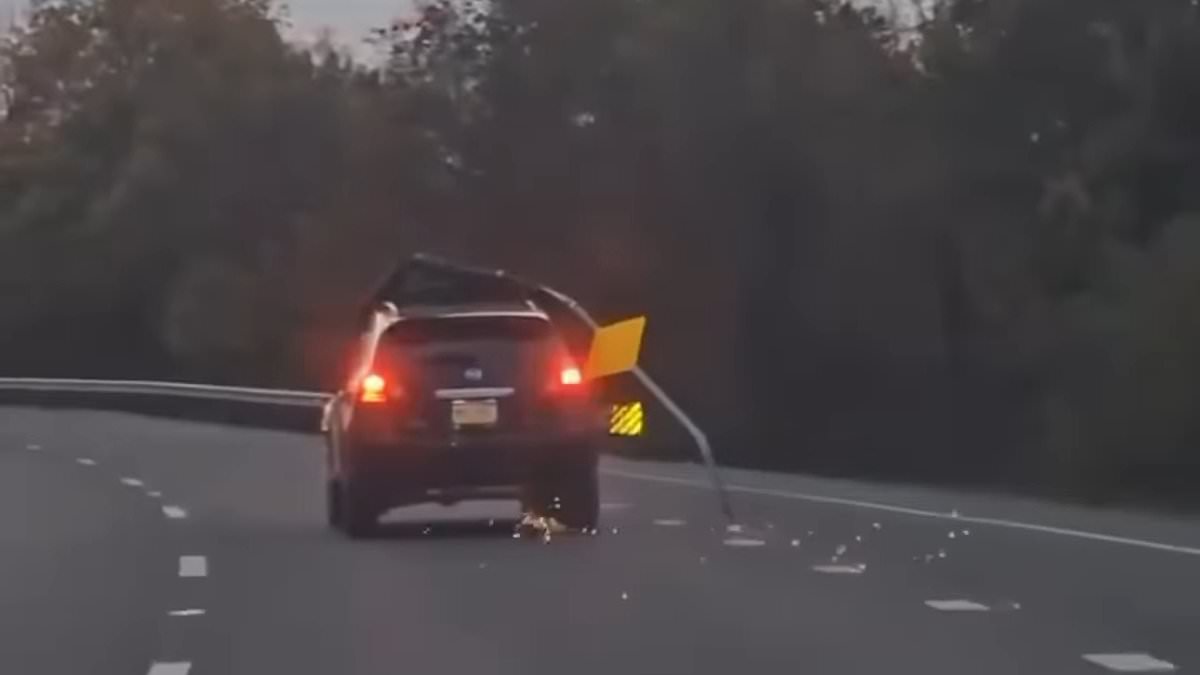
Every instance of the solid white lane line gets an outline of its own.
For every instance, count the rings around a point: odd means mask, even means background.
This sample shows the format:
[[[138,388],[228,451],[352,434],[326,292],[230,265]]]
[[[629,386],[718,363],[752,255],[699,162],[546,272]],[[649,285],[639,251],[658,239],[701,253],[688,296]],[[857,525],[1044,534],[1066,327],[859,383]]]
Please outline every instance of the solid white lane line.
[[[206,577],[208,573],[207,557],[203,556],[181,556],[179,559],[179,577]]]
[[[148,675],[188,675],[191,667],[191,662],[154,662],[149,669]]]
[[[1200,548],[1177,545],[1092,532],[998,519],[979,517],[961,517],[960,520],[971,523],[1024,530],[1123,545],[1196,556],[1200,556]]]
[[[656,525],[664,527],[680,527],[686,525],[686,521],[681,519],[656,519],[652,522]]]
[[[1085,660],[1115,672],[1172,672],[1178,668],[1173,664],[1144,653],[1112,653],[1110,654],[1087,654],[1081,655]]]
[[[124,477],[119,480],[123,484],[130,487],[143,487],[144,483],[140,480],[135,478]]]
[[[991,610],[988,606],[963,599],[955,599],[951,600],[929,600],[924,603],[928,606],[939,611],[964,612],[985,612]]]
[[[162,511],[165,517],[172,519],[182,519],[187,517],[187,512],[181,507],[168,505],[162,507]]]
[[[95,460],[88,458],[77,458],[76,461],[79,464],[85,466],[94,466],[97,464]]]
[[[726,489],[730,492],[795,500],[813,503],[833,504],[927,518],[959,521],[967,523],[1030,531],[1181,554],[1200,556],[1200,548],[1185,546],[1079,530],[994,518],[963,516],[956,511],[940,512],[878,503],[780,490],[726,484]],[[609,469],[603,469],[602,473],[622,478],[704,489],[712,489],[707,482]]]
[[[858,507],[903,514],[927,517],[951,518],[950,514],[877,503],[779,490],[726,484],[726,489],[730,492],[759,495],[820,503],[824,503]],[[603,474],[630,479],[704,489],[711,489],[711,485],[702,481],[639,473],[613,469],[601,469]]]
[[[816,565],[811,568],[815,572],[826,574],[859,575],[865,572],[865,565]]]
[[[202,609],[186,609],[184,610],[175,610],[169,612],[169,616],[176,617],[186,617],[203,616],[206,612]]]

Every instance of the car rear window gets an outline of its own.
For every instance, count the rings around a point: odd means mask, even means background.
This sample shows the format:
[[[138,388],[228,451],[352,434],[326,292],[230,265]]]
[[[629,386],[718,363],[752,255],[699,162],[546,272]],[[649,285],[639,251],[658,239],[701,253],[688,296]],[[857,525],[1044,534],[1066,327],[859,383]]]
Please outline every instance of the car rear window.
[[[546,320],[535,317],[444,317],[438,318],[403,320],[392,327],[387,334],[388,341],[404,344],[449,343],[487,341],[524,342],[538,342],[550,339],[553,335],[551,324]]]
[[[376,356],[376,365],[381,369],[408,380],[414,388],[421,390],[463,385],[466,370],[481,371],[482,378],[471,381],[483,386],[510,386],[531,391],[547,377],[548,367],[563,350],[550,321],[535,317],[505,316],[429,318],[402,320],[389,330]]]

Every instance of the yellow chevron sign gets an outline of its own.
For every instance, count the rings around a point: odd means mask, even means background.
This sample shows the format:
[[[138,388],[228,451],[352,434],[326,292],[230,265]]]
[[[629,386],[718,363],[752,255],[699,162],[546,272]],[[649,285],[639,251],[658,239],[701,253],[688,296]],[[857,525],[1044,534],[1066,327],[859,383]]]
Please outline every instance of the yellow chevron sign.
[[[610,420],[610,435],[614,436],[631,437],[641,436],[644,432],[644,409],[642,403],[637,402],[613,405]]]

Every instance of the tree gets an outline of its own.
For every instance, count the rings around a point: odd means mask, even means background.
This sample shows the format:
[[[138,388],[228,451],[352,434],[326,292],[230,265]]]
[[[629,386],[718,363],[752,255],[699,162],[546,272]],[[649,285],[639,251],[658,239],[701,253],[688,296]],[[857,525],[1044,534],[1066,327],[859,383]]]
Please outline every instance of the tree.
[[[1197,166],[1196,81],[1197,9],[1189,2],[1169,0],[1145,3],[1004,0],[961,0],[949,6],[930,31],[921,58],[934,79],[941,123],[956,140],[960,182],[953,191],[978,205],[973,212],[1008,213],[1007,218],[972,218],[959,235],[978,241],[1011,241],[1006,257],[995,244],[967,267],[998,267],[1005,271],[973,289],[975,306],[1006,305],[1012,309],[994,314],[989,330],[1009,337],[992,344],[996,360],[1021,351],[1041,354],[1025,361],[1023,373],[1037,383],[1037,394],[1028,400],[1043,410],[1042,452],[1030,462],[1074,483],[1083,469],[1092,483],[1114,480],[1138,460],[1127,451],[1154,429],[1178,428],[1182,420],[1165,425],[1161,415],[1181,415],[1177,386],[1146,387],[1145,400],[1131,407],[1155,409],[1157,417],[1123,414],[1126,369],[1155,371],[1144,356],[1145,333],[1160,333],[1152,316],[1174,314],[1151,296],[1176,293],[1171,287],[1149,281],[1163,262],[1153,254],[1168,223],[1195,222],[1183,216],[1195,208]],[[1035,350],[1024,349],[1016,339],[1035,334]],[[1116,434],[1111,421],[1120,419],[1128,427]],[[1126,449],[1113,449],[1117,437]]]
[[[6,160],[0,182],[10,188],[0,200],[11,285],[31,289],[33,293],[6,293],[4,312],[18,323],[51,324],[86,322],[102,333],[140,335],[157,324],[173,299],[192,259],[215,255],[234,260],[245,270],[261,269],[275,252],[292,244],[295,215],[316,208],[337,162],[336,99],[313,85],[314,71],[306,56],[292,52],[279,37],[266,3],[255,0],[103,0],[35,3],[28,28],[21,29],[4,49],[11,98],[0,149]],[[161,357],[148,353],[144,367],[161,367],[173,342],[150,338]],[[272,353],[266,344],[253,347],[263,357]]]

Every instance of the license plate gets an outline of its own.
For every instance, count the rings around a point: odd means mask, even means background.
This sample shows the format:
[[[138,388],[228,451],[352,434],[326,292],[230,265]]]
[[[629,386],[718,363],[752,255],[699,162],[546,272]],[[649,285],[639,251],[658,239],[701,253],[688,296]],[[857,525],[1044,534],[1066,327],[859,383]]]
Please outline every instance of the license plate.
[[[452,402],[451,411],[452,422],[456,427],[493,426],[498,422],[498,405],[496,400],[465,401],[458,400]]]

